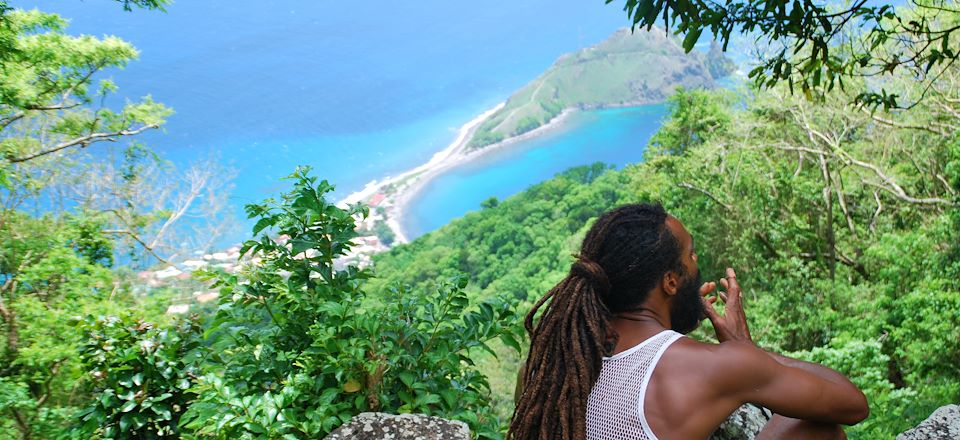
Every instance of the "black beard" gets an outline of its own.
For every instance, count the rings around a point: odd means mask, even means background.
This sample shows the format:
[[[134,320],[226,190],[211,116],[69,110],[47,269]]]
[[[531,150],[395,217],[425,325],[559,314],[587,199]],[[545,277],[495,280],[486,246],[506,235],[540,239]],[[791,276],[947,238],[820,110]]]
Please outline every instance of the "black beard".
[[[675,297],[670,311],[671,329],[682,334],[686,334],[697,328],[699,324],[706,316],[699,291],[702,284],[702,280],[698,269],[695,276],[691,276],[681,284]]]

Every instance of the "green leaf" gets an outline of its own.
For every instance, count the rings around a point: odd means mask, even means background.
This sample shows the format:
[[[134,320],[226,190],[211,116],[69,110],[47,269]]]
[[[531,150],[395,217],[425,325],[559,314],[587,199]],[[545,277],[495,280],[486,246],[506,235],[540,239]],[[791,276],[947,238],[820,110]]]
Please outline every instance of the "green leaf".
[[[308,240],[298,238],[290,241],[291,248],[291,252],[293,255],[297,255],[309,249],[317,247],[318,243]]]
[[[403,383],[408,387],[413,387],[413,385],[416,381],[416,376],[412,373],[408,371],[403,371],[399,373],[398,372],[398,376]]]
[[[252,235],[256,236],[258,234],[263,230],[274,225],[276,220],[274,217],[270,216],[268,217],[264,217],[257,221],[257,222],[254,226],[252,231]],[[240,253],[243,254],[243,252]]]
[[[138,404],[135,400],[131,400],[127,402],[121,407],[120,412],[125,413],[127,413],[134,409]]]
[[[504,332],[506,333],[500,334],[500,338],[508,347],[512,348],[519,353],[523,352],[521,346],[511,333]]]
[[[129,429],[132,423],[132,418],[130,414],[124,414],[119,421],[119,428],[122,433],[129,432]]]
[[[699,39],[703,29],[700,27],[696,27],[688,31],[682,43],[682,46],[685,52],[690,52],[694,47]]]

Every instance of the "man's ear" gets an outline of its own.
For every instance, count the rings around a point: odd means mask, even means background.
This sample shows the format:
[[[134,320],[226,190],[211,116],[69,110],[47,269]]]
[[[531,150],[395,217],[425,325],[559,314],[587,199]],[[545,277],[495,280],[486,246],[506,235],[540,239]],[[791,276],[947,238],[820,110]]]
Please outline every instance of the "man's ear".
[[[662,288],[665,293],[669,296],[674,296],[677,292],[679,288],[681,280],[680,275],[676,272],[672,271],[668,271],[663,275],[662,282]]]

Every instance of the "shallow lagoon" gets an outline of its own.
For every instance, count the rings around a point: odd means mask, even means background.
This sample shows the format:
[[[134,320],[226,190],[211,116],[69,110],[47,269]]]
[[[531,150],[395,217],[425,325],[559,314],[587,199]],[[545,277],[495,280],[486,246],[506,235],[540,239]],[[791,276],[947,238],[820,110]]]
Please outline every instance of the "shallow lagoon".
[[[505,147],[464,165],[448,170],[430,182],[410,201],[403,219],[404,232],[411,239],[435,229],[470,211],[480,209],[480,203],[493,195],[502,200],[571,167],[599,162],[609,163],[619,167],[642,160],[644,150],[649,139],[659,127],[667,111],[664,104],[628,108],[593,110],[573,113],[560,127],[551,129],[539,136]]]

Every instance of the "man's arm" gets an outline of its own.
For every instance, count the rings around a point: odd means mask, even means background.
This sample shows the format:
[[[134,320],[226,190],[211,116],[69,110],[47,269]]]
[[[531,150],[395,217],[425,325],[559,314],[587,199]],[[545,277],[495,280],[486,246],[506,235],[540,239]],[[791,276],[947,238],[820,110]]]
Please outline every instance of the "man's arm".
[[[832,369],[819,364],[809,362],[791,358],[773,352],[767,351],[765,352],[780,364],[788,367],[801,369],[838,385],[844,386],[853,385],[847,378],[838,372]]]
[[[869,411],[865,397],[853,384],[837,372],[826,367],[780,356],[788,365],[781,363],[770,354],[747,342],[741,341],[729,341],[721,344],[716,351],[713,361],[719,371],[728,371],[716,383],[720,398],[728,401],[733,408],[747,402],[763,406],[780,415],[804,420],[851,425],[859,422],[867,417]]]
[[[846,377],[828,367],[766,352],[756,347],[751,338],[741,300],[741,293],[734,270],[727,268],[727,277],[719,282],[727,289],[726,295],[718,295],[725,300],[725,313],[721,315],[712,307],[717,298],[703,298],[707,316],[713,324],[721,343],[714,355],[714,363],[720,372],[728,371],[733,373],[721,373],[719,386],[724,398],[736,400],[735,404],[750,402],[764,406],[779,414],[794,418],[833,423],[854,424],[867,417],[869,410],[865,396]],[[710,282],[700,290],[704,296],[713,290],[714,285]]]

